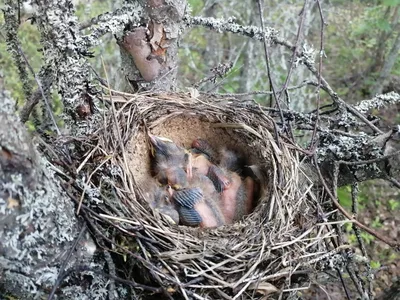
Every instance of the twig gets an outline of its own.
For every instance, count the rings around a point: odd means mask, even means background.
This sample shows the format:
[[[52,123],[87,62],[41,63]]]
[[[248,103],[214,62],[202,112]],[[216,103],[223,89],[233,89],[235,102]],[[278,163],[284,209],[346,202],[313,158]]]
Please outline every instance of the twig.
[[[293,46],[288,42],[279,38],[277,33],[279,32],[273,28],[268,27],[268,32],[261,28],[254,26],[243,26],[235,22],[233,18],[226,20],[222,20],[210,17],[201,17],[186,15],[183,20],[189,26],[202,26],[214,30],[219,30],[225,32],[229,32],[245,36],[261,41],[265,38],[270,39],[279,44],[284,45],[292,50],[293,50]]]
[[[21,58],[21,55],[19,55],[21,43],[18,36],[18,29],[20,25],[17,15],[19,11],[19,2],[9,0],[4,2],[6,4],[2,10],[4,14],[4,20],[5,22],[4,27],[6,31],[6,37],[0,30],[0,35],[4,38],[7,44],[7,49],[10,53],[13,59],[14,63],[17,68],[19,74],[19,78],[22,84],[23,89],[26,99],[30,98],[32,93],[32,87],[29,81],[29,76],[27,71],[26,66]]]
[[[275,100],[278,107],[282,124],[285,128],[285,121],[281,108],[280,103],[277,96],[273,81],[272,80],[271,72],[270,67],[270,57],[267,43],[265,35],[263,33],[262,38],[264,48],[266,64],[267,68],[267,73],[271,89],[273,93],[273,96]],[[263,11],[263,7],[262,0],[258,0],[258,4],[260,19],[262,32],[265,32],[264,23]]]
[[[366,164],[369,164],[376,163],[394,156],[400,155],[400,150],[399,150],[392,153],[373,159],[361,161],[352,161],[354,162],[344,161],[341,160],[336,162],[339,164],[343,164],[351,166]]]
[[[305,58],[304,62],[305,66],[313,73],[316,78],[320,77],[321,83],[324,88],[324,90],[328,93],[331,98],[339,107],[342,111],[343,113],[343,108],[345,108],[352,114],[360,119],[375,132],[382,135],[382,131],[378,128],[371,122],[361,113],[351,105],[347,103],[337,95],[337,93],[333,91],[329,84],[324,78],[323,76],[320,76],[320,74],[315,67],[312,62]]]
[[[44,100],[57,134],[61,135],[57,125],[41,84],[41,79],[38,78],[24,53],[21,48],[17,33],[17,29],[19,25],[12,11],[16,8],[12,5],[13,1],[10,1],[8,8],[4,12],[8,31],[7,32],[7,42],[9,47],[13,49],[12,55],[19,72],[20,79],[23,85],[26,102],[20,113],[21,121],[25,123],[28,119],[30,114],[39,101],[40,94]],[[27,72],[23,62],[24,62],[33,76],[38,86],[38,91],[32,94],[32,87],[29,81],[28,72]],[[50,84],[45,84],[46,91],[51,85],[51,80],[49,80]],[[3,35],[1,31],[0,35]],[[19,5],[18,1],[17,5]],[[23,61],[21,59],[22,56]]]
[[[159,269],[139,255],[134,253],[114,242],[103,234],[103,232],[97,228],[89,217],[88,217],[85,212],[83,215],[88,223],[92,226],[90,227],[95,230],[97,234],[103,238],[106,241],[122,251],[130,255],[134,258],[141,262],[149,271],[160,286],[157,290],[158,293],[162,293],[170,299],[172,299],[172,298],[163,286],[163,283],[161,279],[161,278],[153,271]]]
[[[391,105],[400,103],[400,95],[394,91],[387,93],[378,95],[371,99],[361,101],[354,107],[362,113],[366,113],[370,110],[375,109],[379,109],[386,106],[387,105]]]
[[[322,11],[321,4],[319,0],[317,0],[317,4],[320,16],[321,25],[320,36],[320,52],[319,57],[318,76],[317,97],[316,119],[310,143],[310,147],[311,151],[312,152],[316,150],[316,146],[317,141],[316,139],[317,131],[317,127],[320,120],[319,116],[321,100],[320,93],[321,82],[322,70],[322,60],[324,53],[324,34],[325,22],[324,17]]]
[[[361,299],[365,299],[363,297],[365,293],[364,292],[362,279],[357,276],[355,270],[351,269],[350,264],[346,266],[346,269],[348,273],[358,292],[361,297]],[[354,263],[353,266],[356,266]]]
[[[233,67],[233,63],[231,62],[227,63],[222,63],[215,67],[210,70],[212,73],[213,74],[202,79],[198,82],[194,84],[193,85],[194,88],[198,89],[200,86],[201,85],[206,82],[209,81],[215,84],[217,79],[217,77],[223,78],[232,68]]]
[[[50,106],[50,104],[46,96],[42,85],[40,80],[29,63],[29,62],[21,48],[19,47],[18,49],[20,53],[20,54],[24,59],[30,71],[34,77],[39,89],[46,106],[46,108],[50,117],[54,127],[57,133],[57,135],[61,135],[61,133],[55,120],[53,112]]]
[[[42,90],[38,87],[36,91],[27,99],[23,107],[21,108],[20,113],[20,119],[23,123],[27,122],[33,110],[43,96]],[[39,72],[39,82],[43,82],[43,92],[44,90],[46,95],[48,93],[47,92],[51,87],[53,83],[53,79],[48,68],[42,67],[42,68]]]
[[[344,289],[346,296],[348,300],[351,300],[348,289],[343,279],[342,275],[340,271],[340,269],[336,268],[336,270],[338,274],[343,287],[344,287]]]
[[[400,243],[388,239],[378,233],[372,229],[368,227],[359,221],[353,216],[352,216],[340,205],[335,197],[332,193],[327,184],[321,173],[321,171],[318,165],[318,161],[316,153],[314,155],[314,161],[317,172],[320,180],[323,185],[325,190],[331,199],[336,208],[348,219],[353,221],[356,225],[383,242],[394,248],[399,251],[400,247]]]
[[[362,254],[368,261],[365,263],[367,271],[368,290],[369,298],[373,300],[373,288],[372,275],[372,271],[367,252],[358,227],[353,223],[352,227],[357,239]],[[354,183],[351,187],[352,207],[352,212],[355,217],[357,217],[358,209],[358,191],[359,193],[358,183]]]
[[[384,177],[395,186],[400,189],[400,182],[395,179],[395,178],[388,176]]]
[[[254,91],[242,93],[203,93],[206,95],[216,96],[229,97],[239,97],[255,95],[271,95],[274,93],[271,91],[265,91],[261,90],[259,91]],[[314,81],[308,80],[306,80],[301,83],[297,85],[293,86],[287,87],[287,91],[299,89],[308,85],[317,86],[318,86],[318,83]],[[279,90],[278,93],[279,94],[283,92],[283,90]]]
[[[132,287],[148,291],[159,294],[163,292],[161,287],[153,287],[141,284],[136,282],[132,280],[127,280],[104,272],[104,271],[93,269],[92,267],[86,266],[78,266],[70,269],[65,272],[62,277],[61,280],[62,281],[73,273],[75,272],[79,272],[79,273],[87,271],[90,272],[109,278],[121,283],[132,286]]]
[[[124,145],[122,139],[121,133],[118,127],[118,121],[116,115],[115,104],[113,100],[109,83],[109,81],[106,68],[104,62],[103,58],[101,56],[101,59],[106,78],[108,88],[109,92],[110,102],[111,100],[112,115],[116,132],[117,132],[118,141],[122,154],[123,160],[126,170],[130,170],[129,169],[127,162],[126,154],[124,149]],[[126,186],[127,189],[130,188],[130,190],[134,190],[132,186]],[[124,184],[126,183],[124,180]]]
[[[83,200],[86,190],[89,185],[91,181],[92,176],[100,169],[101,169],[104,164],[112,158],[110,155],[109,157],[105,157],[107,158],[99,164],[96,168],[89,176],[87,180],[82,193],[81,196],[76,213],[78,216],[79,214]]]
[[[111,276],[116,277],[116,274],[115,265],[109,252],[108,251],[104,251],[104,257],[108,267],[109,273]],[[109,288],[108,295],[108,300],[114,300],[115,298],[114,294],[116,289],[115,286],[115,280],[114,278],[110,278]]]
[[[299,27],[298,29],[295,43],[292,56],[290,62],[291,62],[289,68],[288,73],[285,79],[285,81],[281,90],[281,91],[285,92],[287,89],[287,87],[291,77],[294,65],[295,59],[298,53],[297,53],[299,45],[300,44],[301,44],[303,38],[302,33],[306,15],[306,11],[308,8],[308,4],[309,0],[305,0],[303,5]],[[282,93],[279,93],[278,98],[276,101],[279,101],[281,97]]]
[[[55,293],[55,292],[60,285],[63,280],[65,279],[64,275],[69,272],[64,270],[71,257],[75,249],[83,235],[86,229],[86,225],[84,224],[83,224],[81,229],[72,246],[68,252],[68,254],[59,269],[59,273],[56,281],[49,295],[48,300],[52,300]]]

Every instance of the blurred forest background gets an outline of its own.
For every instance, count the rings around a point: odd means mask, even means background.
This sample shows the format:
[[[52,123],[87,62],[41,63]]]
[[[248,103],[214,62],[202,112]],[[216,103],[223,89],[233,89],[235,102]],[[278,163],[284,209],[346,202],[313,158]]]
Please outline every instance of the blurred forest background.
[[[400,42],[400,0],[384,0],[380,1],[366,0],[353,1],[347,0],[320,1],[327,26],[324,33],[323,75],[340,97],[353,104],[382,92],[394,91],[400,92],[400,57],[398,53]],[[186,31],[180,45],[180,63],[177,89],[184,90],[189,87],[197,87],[201,92],[220,93],[247,93],[255,91],[269,91],[263,45],[258,41],[228,33],[213,32],[203,28],[193,28]],[[399,240],[400,230],[395,224],[400,224],[400,194],[386,182],[377,180],[360,184],[359,220],[395,240]],[[189,0],[193,15],[228,19],[233,17],[239,24],[260,26],[256,1]],[[400,256],[383,243],[378,243],[370,234],[362,233],[376,278],[375,289],[376,294],[389,286],[400,274]],[[295,43],[303,0],[264,0],[265,26],[276,28],[284,39]],[[119,73],[120,61],[119,49],[112,35],[105,35],[102,44],[94,49],[94,57],[90,59],[94,76],[105,77],[101,59],[103,59],[113,88],[118,90],[121,80]],[[35,27],[31,25],[32,7],[22,3],[19,35],[26,58],[37,73],[42,62],[40,37]],[[19,79],[18,72],[7,49],[4,30],[0,30],[0,86],[8,90],[16,101],[16,109],[22,107],[24,100],[23,86]],[[292,76],[292,86],[305,85],[299,89],[295,89],[291,95],[291,108],[300,111],[308,111],[315,106],[316,94],[303,82],[312,81],[311,74],[304,66],[298,65]],[[302,51],[310,51],[318,60],[321,33],[319,12],[315,3],[313,10],[309,12],[304,25],[306,36]],[[85,24],[93,17],[121,6],[122,1],[106,0],[75,1],[74,2],[80,21]],[[276,86],[283,86],[290,64],[291,53],[282,47],[272,47],[271,52],[272,73]],[[393,125],[400,123],[399,107],[392,107],[379,111],[380,122],[379,127],[386,131]],[[225,78],[216,78],[215,83],[207,82],[203,83],[202,79],[212,76],[211,69],[221,64],[233,65]],[[351,204],[350,187],[343,187],[338,193],[342,205],[348,209]],[[253,98],[263,105],[268,105],[270,98],[268,93],[254,95],[240,95],[244,98]],[[35,119],[40,118],[42,111],[37,107],[28,125],[31,130],[35,130]],[[58,117],[63,109],[54,91],[53,110]],[[349,243],[356,242],[348,222]],[[335,293],[335,287],[322,287],[329,293]],[[392,67],[387,70],[388,61],[395,59]],[[0,13],[0,23],[4,25],[4,16]],[[321,99],[328,98],[321,91]],[[33,86],[35,81],[31,75]]]

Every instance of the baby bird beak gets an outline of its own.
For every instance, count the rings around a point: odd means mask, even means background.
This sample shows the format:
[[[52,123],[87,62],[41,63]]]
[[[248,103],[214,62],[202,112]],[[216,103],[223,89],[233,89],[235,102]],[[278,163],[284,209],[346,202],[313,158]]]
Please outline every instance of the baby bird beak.
[[[167,155],[172,145],[175,145],[172,140],[168,139],[168,138],[156,136],[151,134],[148,134],[152,148],[152,152],[153,156],[154,156],[158,155],[156,154]]]
[[[190,164],[190,153],[184,148],[177,145],[170,139],[150,134],[148,134],[152,150],[152,154],[153,158],[151,162],[153,174],[161,184],[164,184],[186,186],[188,175],[184,172]]]

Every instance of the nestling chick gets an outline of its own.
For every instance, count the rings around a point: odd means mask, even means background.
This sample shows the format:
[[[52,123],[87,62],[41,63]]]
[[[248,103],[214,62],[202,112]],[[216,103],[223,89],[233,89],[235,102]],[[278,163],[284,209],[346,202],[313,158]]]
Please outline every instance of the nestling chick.
[[[191,155],[190,160],[190,166],[194,169],[200,174],[204,175],[208,175],[210,166],[218,163],[218,154],[210,144],[206,140],[198,138],[198,139],[193,140],[190,151]]]
[[[172,141],[166,138],[156,136],[149,134],[150,141],[152,148],[152,157],[153,155],[152,166],[153,174],[158,181],[162,184],[174,186],[178,182],[185,180],[186,176],[185,170],[187,170],[189,161],[189,152],[184,148],[177,145]]]
[[[233,172],[239,173],[237,174],[242,175],[244,169],[246,164],[246,161],[242,154],[236,151],[228,149],[224,147],[220,149],[219,154],[219,166]]]
[[[170,223],[175,224],[179,224],[179,215],[175,204],[171,201],[169,192],[166,188],[158,186],[156,183],[150,184],[151,188],[149,192],[145,193],[149,201],[150,207],[166,217]]]
[[[216,189],[220,192],[220,199],[219,204],[224,217],[227,224],[231,224],[239,219],[246,214],[245,204],[246,196],[246,192],[242,180],[238,174],[230,171],[224,170],[213,165],[210,169],[209,176],[212,180],[214,184]]]
[[[208,158],[207,156],[206,156],[202,153],[196,153],[195,151],[191,150],[189,161],[189,165],[188,177],[191,178],[193,171],[199,174],[206,175],[208,174],[209,168],[212,164]]]
[[[193,153],[205,155],[207,159],[213,163],[217,163],[218,161],[218,155],[214,148],[210,145],[208,141],[200,138],[193,140],[192,144],[191,145]]]
[[[218,166],[214,165],[210,166],[208,170],[207,176],[212,180],[217,191],[221,193],[225,190],[230,186],[233,173],[239,175],[242,173],[244,166],[243,158],[236,153],[235,151],[226,149],[227,148],[222,148],[219,152],[220,157]]]
[[[212,181],[217,191],[221,193],[220,198],[220,204],[221,210],[225,218],[227,224],[230,224],[239,220],[245,215],[250,213],[253,209],[254,191],[254,182],[251,177],[246,177],[243,181],[237,172],[231,170],[236,170],[241,173],[244,167],[242,160],[233,151],[224,149],[226,150],[221,151],[221,156],[220,167],[215,166],[211,166],[209,170],[208,176]]]
[[[190,226],[199,226],[202,228],[213,228],[221,226],[225,224],[224,217],[217,202],[219,196],[209,178],[201,174],[195,173],[194,174],[187,187],[179,189],[176,192],[171,190],[172,198],[177,207],[182,224]]]
[[[193,166],[198,168],[201,172],[201,173],[206,175],[208,172],[208,168],[213,164],[218,165],[222,168],[238,173],[240,175],[245,165],[245,160],[243,156],[237,152],[226,148],[226,147],[221,148],[218,152],[205,140],[200,138],[196,139],[192,142],[192,147],[190,151],[192,154],[193,158],[198,160],[197,164],[193,161]]]

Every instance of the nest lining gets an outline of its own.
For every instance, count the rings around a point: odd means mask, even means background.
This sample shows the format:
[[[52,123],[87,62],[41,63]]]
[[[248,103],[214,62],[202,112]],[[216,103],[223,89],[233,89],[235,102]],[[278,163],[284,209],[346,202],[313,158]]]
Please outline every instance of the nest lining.
[[[257,105],[244,103],[234,99],[195,99],[187,94],[164,94],[151,96],[134,95],[128,100],[114,95],[114,102],[120,104],[115,118],[109,118],[109,124],[100,141],[101,147],[106,153],[114,153],[120,146],[119,137],[125,145],[125,153],[112,162],[121,169],[120,184],[116,190],[118,198],[109,201],[105,206],[111,216],[117,214],[121,220],[130,220],[129,224],[137,224],[136,229],[144,239],[141,243],[142,252],[151,252],[151,259],[143,253],[143,258],[154,263],[152,269],[146,263],[140,267],[152,280],[155,267],[164,287],[174,286],[184,296],[190,293],[202,297],[218,298],[245,295],[251,297],[265,293],[260,286],[272,283],[277,290],[291,287],[291,274],[304,268],[310,271],[325,253],[319,247],[323,240],[334,234],[317,235],[316,220],[316,198],[311,189],[312,183],[304,179],[299,167],[299,156],[282,138],[277,145],[271,132],[274,128],[272,119]],[[212,144],[232,146],[251,154],[251,160],[267,171],[262,195],[254,212],[235,224],[213,229],[203,229],[172,225],[158,214],[150,209],[143,193],[143,186],[149,178],[149,155],[144,133],[145,126],[153,134],[165,136],[186,145],[199,136],[208,139]],[[214,128],[215,124],[236,124],[235,128]],[[108,129],[115,126],[116,118],[120,134]],[[189,283],[195,278],[202,278],[198,283]],[[239,130],[238,124],[245,125]]]

